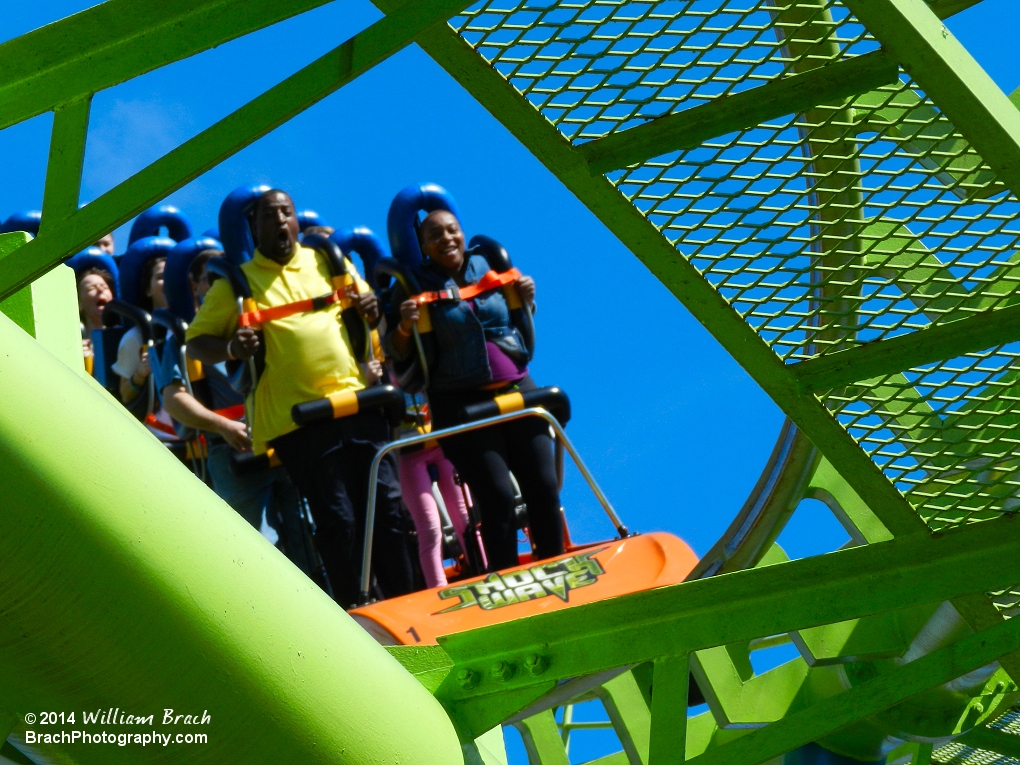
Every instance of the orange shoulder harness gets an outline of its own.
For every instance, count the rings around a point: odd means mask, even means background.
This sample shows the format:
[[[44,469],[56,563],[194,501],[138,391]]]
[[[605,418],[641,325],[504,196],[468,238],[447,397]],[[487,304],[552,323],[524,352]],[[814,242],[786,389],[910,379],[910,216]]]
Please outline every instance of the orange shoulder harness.
[[[420,305],[445,300],[470,300],[486,292],[513,284],[522,276],[519,270],[514,267],[504,273],[498,273],[492,270],[485,273],[477,283],[460,288],[456,287],[436,292],[424,292],[412,298]]]
[[[349,275],[345,275],[341,277],[334,277],[334,284],[338,286],[335,291],[324,295],[269,308],[250,310],[239,315],[238,322],[241,327],[258,327],[265,323],[302,313],[317,311],[339,302],[345,310],[349,306],[351,299],[359,293],[357,282]],[[338,280],[346,283],[337,284]]]

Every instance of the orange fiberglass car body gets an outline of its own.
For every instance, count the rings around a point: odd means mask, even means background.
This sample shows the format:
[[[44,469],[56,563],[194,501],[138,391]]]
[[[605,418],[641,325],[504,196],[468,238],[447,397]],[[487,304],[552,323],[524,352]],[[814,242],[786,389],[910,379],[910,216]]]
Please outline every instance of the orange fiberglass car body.
[[[688,545],[677,537],[667,533],[650,533],[588,545],[573,546],[563,555],[536,563],[528,562],[516,567],[360,607],[349,612],[379,642],[389,645],[435,644],[440,636],[645,590],[682,582],[697,563],[697,557]]]

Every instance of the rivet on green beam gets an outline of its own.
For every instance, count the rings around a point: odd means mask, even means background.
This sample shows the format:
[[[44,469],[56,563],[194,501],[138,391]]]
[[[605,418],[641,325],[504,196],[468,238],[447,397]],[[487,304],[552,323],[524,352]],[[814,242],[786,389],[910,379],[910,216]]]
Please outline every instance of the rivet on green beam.
[[[558,680],[644,662],[672,652],[701,649],[946,600],[974,592],[989,591],[1020,580],[1020,563],[997,556],[1009,556],[1020,538],[1020,518],[1006,517],[945,532],[935,539],[927,535],[913,535],[815,557],[704,579],[521,619],[440,638],[440,643],[455,664],[452,675],[462,670],[481,671],[497,660],[516,661],[540,648],[550,657],[550,668],[538,679],[522,673],[498,688],[513,692],[549,680]],[[464,689],[450,676],[435,693],[446,704],[486,698],[496,690],[491,682]]]
[[[702,105],[656,119],[646,124],[615,133],[578,147],[594,173],[603,173],[640,163],[673,151],[693,148],[707,140],[787,115],[805,111],[821,104],[838,102],[895,82],[898,76],[897,63],[881,50],[770,82],[753,89],[715,99]]]

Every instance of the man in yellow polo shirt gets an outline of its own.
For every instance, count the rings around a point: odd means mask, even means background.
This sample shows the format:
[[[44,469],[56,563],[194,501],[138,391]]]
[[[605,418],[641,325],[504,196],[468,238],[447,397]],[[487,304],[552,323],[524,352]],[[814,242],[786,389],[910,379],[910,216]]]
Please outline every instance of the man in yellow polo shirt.
[[[389,426],[380,414],[369,412],[298,429],[291,417],[292,406],[337,392],[365,388],[364,373],[355,357],[338,302],[322,309],[292,315],[266,322],[259,332],[238,326],[237,301],[226,279],[214,282],[187,333],[187,354],[207,364],[253,357],[265,344],[265,366],[253,394],[252,441],[257,454],[272,446],[311,508],[316,525],[316,541],[337,601],[346,608],[357,603],[370,463],[379,449],[389,438]],[[333,290],[328,263],[315,252],[298,244],[299,225],[292,199],[284,192],[273,189],[256,201],[251,222],[256,248],[253,258],[241,266],[259,310],[321,296]],[[395,456],[389,454],[380,467],[373,551],[374,571],[383,596],[391,597],[414,590]],[[361,293],[354,301],[359,313],[373,326],[379,322],[378,302],[366,283],[359,281]]]

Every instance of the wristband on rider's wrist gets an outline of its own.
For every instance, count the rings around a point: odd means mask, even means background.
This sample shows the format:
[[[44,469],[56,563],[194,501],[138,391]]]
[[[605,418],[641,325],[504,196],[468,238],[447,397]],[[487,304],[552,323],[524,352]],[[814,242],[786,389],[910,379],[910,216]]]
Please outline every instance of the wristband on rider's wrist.
[[[404,329],[402,323],[398,323],[397,332],[401,335],[406,338],[411,336],[412,332]]]
[[[236,362],[237,358],[231,350],[232,344],[235,338],[231,338],[227,343],[226,348],[226,355],[228,360]]]

